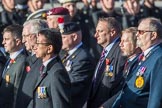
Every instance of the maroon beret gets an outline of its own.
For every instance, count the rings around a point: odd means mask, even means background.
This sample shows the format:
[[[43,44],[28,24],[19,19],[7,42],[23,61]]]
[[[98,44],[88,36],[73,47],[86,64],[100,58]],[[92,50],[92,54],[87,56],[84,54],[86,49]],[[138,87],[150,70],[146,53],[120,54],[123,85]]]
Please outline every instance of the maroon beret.
[[[69,13],[68,9],[61,7],[58,7],[54,8],[50,10],[47,12],[47,16],[52,15],[69,15]]]

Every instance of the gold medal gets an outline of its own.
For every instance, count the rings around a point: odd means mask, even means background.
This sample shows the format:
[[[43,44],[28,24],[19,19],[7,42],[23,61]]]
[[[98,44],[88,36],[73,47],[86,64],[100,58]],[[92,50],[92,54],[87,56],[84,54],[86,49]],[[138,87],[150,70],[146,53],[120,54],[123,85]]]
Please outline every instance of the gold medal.
[[[37,88],[38,98],[41,98],[41,87],[39,87]]]
[[[10,76],[7,74],[5,78],[7,84],[8,83],[10,82]]]
[[[8,74],[5,76],[6,86],[7,88],[10,82],[10,76]]]
[[[106,65],[106,69],[105,76],[113,77],[111,76],[113,76],[113,72],[110,71],[110,65]]]
[[[46,87],[38,87],[37,92],[38,90],[38,98],[43,99],[43,98],[47,98],[47,92],[46,94],[47,90],[46,92]]]
[[[142,88],[144,85],[144,78],[142,76],[139,76],[136,78],[135,85],[137,88]]]
[[[113,76],[113,72],[107,71],[105,72],[105,76],[113,77],[111,76]]]
[[[112,77],[113,76],[113,72],[109,72],[108,75],[108,76]]]

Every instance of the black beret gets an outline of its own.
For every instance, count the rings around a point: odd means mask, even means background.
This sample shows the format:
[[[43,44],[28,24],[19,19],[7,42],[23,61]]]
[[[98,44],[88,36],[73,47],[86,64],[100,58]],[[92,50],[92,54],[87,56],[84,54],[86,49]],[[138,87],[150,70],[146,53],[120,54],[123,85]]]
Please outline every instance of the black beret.
[[[69,22],[71,23],[66,23],[64,26],[62,34],[65,35],[67,35],[81,30],[79,25],[73,22]]]

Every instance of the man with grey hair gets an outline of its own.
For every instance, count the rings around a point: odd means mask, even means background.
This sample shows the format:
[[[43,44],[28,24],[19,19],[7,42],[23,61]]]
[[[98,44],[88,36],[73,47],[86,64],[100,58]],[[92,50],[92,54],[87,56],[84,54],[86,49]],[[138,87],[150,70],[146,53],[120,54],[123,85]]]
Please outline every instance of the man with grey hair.
[[[64,32],[62,32],[62,44],[63,42],[62,49],[64,50],[68,53],[62,57],[62,61],[69,75],[71,81],[72,87],[72,91],[71,96],[72,94],[71,101],[72,105],[71,108],[83,108],[86,102],[90,88],[91,83],[95,67],[93,59],[90,54],[87,48],[87,46],[82,43],[82,35],[81,31],[80,26],[73,22],[65,24],[64,28]]]
[[[19,94],[17,100],[16,108],[26,108],[28,104],[32,98],[33,94],[33,90],[37,81],[39,74],[36,70],[40,70],[39,69],[42,63],[40,59],[36,58],[35,53],[33,49],[35,44],[36,44],[37,38],[37,33],[41,30],[47,28],[48,28],[48,26],[45,20],[38,19],[34,19],[32,20],[26,21],[23,26],[23,34],[22,32],[23,38],[23,43],[25,44],[26,50],[30,53],[28,57],[27,56],[26,65],[25,74],[23,76],[21,83],[21,87],[19,89]]]
[[[142,52],[140,56],[139,57],[137,67],[131,71],[132,75],[127,79],[126,83],[123,88],[122,91],[120,98],[114,104],[112,108],[162,108],[162,92],[161,94],[162,88],[162,83],[161,85],[162,79],[162,66],[161,68],[162,62],[162,46],[161,42],[162,36],[161,38],[162,30],[162,25],[160,21],[158,19],[149,17],[144,19],[140,22],[138,26],[137,39],[137,45],[141,48]]]
[[[23,26],[24,26],[22,36],[23,34],[23,43],[25,44],[26,50],[32,53],[33,55],[34,51],[33,53],[33,47],[36,42],[37,36],[37,34],[41,29],[48,28],[48,26],[45,20],[38,19],[34,19],[32,20],[26,21]]]

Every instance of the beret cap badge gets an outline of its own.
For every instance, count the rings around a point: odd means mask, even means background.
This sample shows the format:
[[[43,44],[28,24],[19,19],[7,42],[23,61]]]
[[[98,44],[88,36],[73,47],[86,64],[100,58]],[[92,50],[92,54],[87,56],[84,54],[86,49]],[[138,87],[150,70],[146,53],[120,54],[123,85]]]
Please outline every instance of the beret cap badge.
[[[59,17],[58,20],[58,25],[61,33],[65,32],[64,31],[64,18],[63,17]]]

